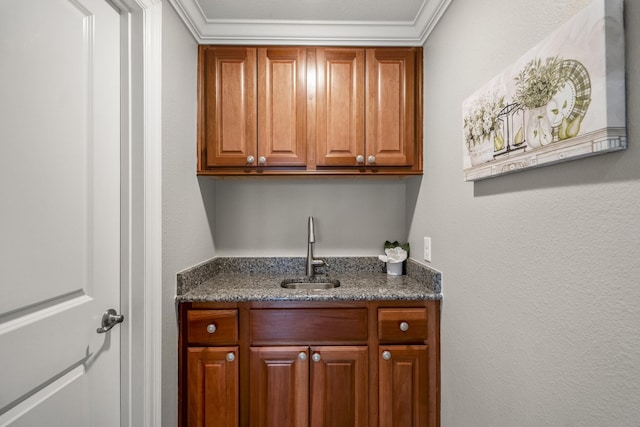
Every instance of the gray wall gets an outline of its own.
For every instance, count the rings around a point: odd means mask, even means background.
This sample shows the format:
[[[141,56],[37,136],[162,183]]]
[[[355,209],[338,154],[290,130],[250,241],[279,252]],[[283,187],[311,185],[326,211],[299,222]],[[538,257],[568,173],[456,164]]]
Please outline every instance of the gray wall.
[[[196,154],[196,83],[197,44],[169,3],[163,3],[162,47],[162,185],[163,268],[162,299],[163,305],[162,350],[162,426],[177,425],[177,325],[174,300],[176,291],[176,272],[201,262],[214,256],[215,251],[208,213],[213,212],[212,205],[215,193],[214,185],[208,181],[199,182],[195,174]]]
[[[425,174],[421,180],[411,180],[407,189],[409,240],[415,247],[424,235],[433,237],[433,266],[443,271],[442,356],[442,426],[633,426],[640,421],[640,309],[640,120],[640,2],[626,0],[628,150],[472,183],[462,182],[462,134],[461,101],[590,2],[586,0],[507,0],[454,0],[425,45],[425,138]]]
[[[305,255],[306,216],[315,215],[318,225],[317,255],[374,255],[386,239],[410,240],[414,258],[420,259],[423,235],[433,237],[433,267],[443,270],[445,299],[442,314],[442,426],[494,426],[587,425],[628,426],[637,424],[640,371],[637,362],[640,351],[640,282],[640,149],[636,144],[640,130],[640,47],[628,41],[640,39],[640,1],[626,0],[629,148],[624,151],[474,183],[462,182],[461,101],[586,5],[588,0],[482,0],[454,0],[425,46],[425,176],[400,180],[290,179],[213,180],[195,177],[196,45],[168,3],[164,3],[163,44],[163,426],[175,425],[177,413],[177,339],[174,301],[176,272],[215,256]]]
[[[386,240],[406,242],[406,219],[405,182],[397,179],[334,179],[330,178],[308,179],[263,179],[216,181],[215,228],[216,256],[306,256],[307,218],[313,215],[316,228],[316,242],[313,253],[317,256],[358,256],[383,254],[383,245]]]

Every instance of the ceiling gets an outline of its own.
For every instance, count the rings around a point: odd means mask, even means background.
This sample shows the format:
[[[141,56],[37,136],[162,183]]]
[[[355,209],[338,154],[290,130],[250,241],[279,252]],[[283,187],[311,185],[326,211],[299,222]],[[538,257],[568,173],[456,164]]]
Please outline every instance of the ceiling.
[[[199,44],[293,44],[316,45],[322,44],[341,45],[422,45],[452,0],[170,0],[172,4]]]

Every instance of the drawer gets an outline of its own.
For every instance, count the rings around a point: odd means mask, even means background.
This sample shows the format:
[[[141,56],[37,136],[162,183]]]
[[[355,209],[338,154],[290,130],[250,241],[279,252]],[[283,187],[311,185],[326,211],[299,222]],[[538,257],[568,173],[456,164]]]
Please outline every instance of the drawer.
[[[236,344],[238,340],[238,312],[235,308],[229,310],[189,310],[187,314],[187,339],[189,344],[220,345]]]
[[[378,311],[378,338],[380,342],[393,343],[422,342],[427,340],[427,308],[380,308]]]
[[[368,337],[367,328],[367,308],[348,309],[344,308],[328,309],[306,309],[255,309],[250,312],[250,322],[251,340],[253,345],[274,344],[317,344],[366,343]]]

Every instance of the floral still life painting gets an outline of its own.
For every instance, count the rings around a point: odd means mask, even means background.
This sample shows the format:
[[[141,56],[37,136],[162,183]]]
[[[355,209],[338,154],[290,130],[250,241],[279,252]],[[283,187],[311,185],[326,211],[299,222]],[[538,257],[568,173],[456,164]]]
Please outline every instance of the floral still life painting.
[[[463,102],[463,167],[465,181],[474,181],[534,167],[542,166],[626,148],[625,73],[623,11],[623,0],[594,0],[589,6],[533,48],[513,64],[478,90]]]

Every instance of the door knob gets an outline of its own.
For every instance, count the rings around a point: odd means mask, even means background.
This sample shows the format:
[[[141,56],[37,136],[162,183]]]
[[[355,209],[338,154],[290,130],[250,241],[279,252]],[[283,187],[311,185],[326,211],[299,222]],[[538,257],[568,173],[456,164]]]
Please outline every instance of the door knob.
[[[115,325],[124,322],[124,316],[117,314],[116,310],[111,308],[104,312],[102,318],[101,327],[96,330],[97,333],[105,333],[112,329]]]

